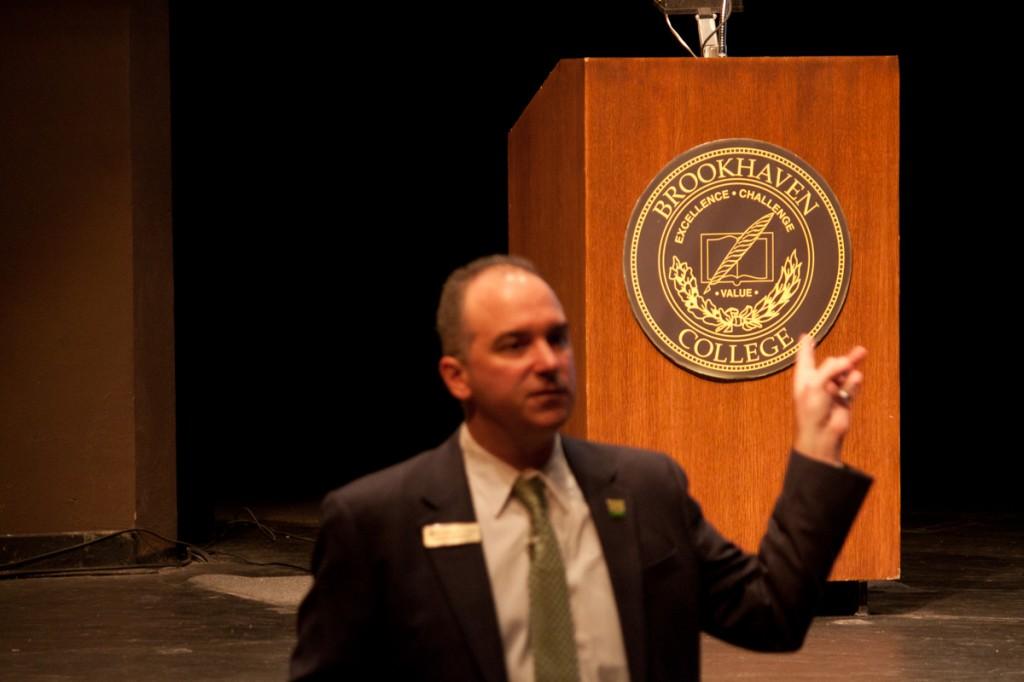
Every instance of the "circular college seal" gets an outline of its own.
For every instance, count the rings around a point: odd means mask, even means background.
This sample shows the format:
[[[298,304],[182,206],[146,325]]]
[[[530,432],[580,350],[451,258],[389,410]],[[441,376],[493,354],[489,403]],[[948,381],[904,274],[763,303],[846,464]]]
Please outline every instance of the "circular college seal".
[[[725,139],[700,145],[675,158],[655,177],[636,204],[625,236],[624,271],[627,291],[636,319],[652,342],[673,361],[697,373],[721,379],[738,380],[764,376],[787,367],[795,358],[799,334],[806,332],[819,339],[827,333],[845,301],[850,275],[850,243],[845,219],[830,187],[812,167],[789,151],[755,139]]]

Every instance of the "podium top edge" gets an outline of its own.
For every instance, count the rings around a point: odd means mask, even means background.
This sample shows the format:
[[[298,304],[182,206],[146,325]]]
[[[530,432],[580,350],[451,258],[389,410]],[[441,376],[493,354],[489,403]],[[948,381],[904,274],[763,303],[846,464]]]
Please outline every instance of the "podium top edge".
[[[708,63],[751,62],[770,62],[774,63],[785,62],[823,62],[886,61],[898,61],[898,55],[865,55],[801,56],[730,56],[726,58],[696,58],[682,55],[675,57],[584,57],[562,58],[559,62],[680,62]]]

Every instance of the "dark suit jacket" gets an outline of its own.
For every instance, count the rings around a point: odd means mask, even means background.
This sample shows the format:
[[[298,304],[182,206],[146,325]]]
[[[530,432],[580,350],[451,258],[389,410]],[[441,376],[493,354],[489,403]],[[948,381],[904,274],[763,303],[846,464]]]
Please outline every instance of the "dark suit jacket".
[[[565,456],[589,505],[603,549],[615,595],[632,680],[699,680],[699,630],[735,644],[759,650],[794,650],[801,645],[823,585],[870,484],[870,478],[852,470],[835,468],[793,453],[781,493],[757,555],[747,555],[717,533],[688,494],[686,476],[671,458],[656,453],[564,438]],[[475,517],[457,435],[438,448],[334,491],[324,501],[324,521],[313,556],[315,583],[298,611],[298,642],[291,661],[292,679],[506,680],[504,655],[481,544],[426,549],[421,530],[426,524],[474,521]],[[626,516],[614,518],[607,509],[608,497],[626,500]]]

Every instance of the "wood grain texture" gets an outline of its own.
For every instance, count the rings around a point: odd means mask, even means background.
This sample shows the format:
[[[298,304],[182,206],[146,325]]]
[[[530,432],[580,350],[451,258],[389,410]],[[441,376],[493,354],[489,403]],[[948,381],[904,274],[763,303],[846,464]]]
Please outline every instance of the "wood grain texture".
[[[873,475],[876,482],[831,578],[846,580],[889,579],[899,576],[899,274],[898,207],[899,136],[898,63],[895,58],[593,59],[560,63],[510,134],[510,249],[535,259],[562,297],[574,329],[581,394],[571,433],[670,452],[690,475],[693,492],[714,524],[748,550],[757,547],[782,479],[792,437],[791,369],[757,381],[724,383],[706,380],[677,367],[652,346],[633,317],[625,291],[621,264],[625,230],[635,202],[648,183],[672,158],[700,143],[722,138],[751,137],[787,148],[815,167],[833,188],[847,219],[852,240],[853,272],[846,304],[819,353],[838,354],[858,343],[868,347],[867,383],[856,405],[854,428],[845,447],[845,461]]]
[[[588,313],[586,295],[587,251],[585,243],[584,135],[583,60],[562,61],[551,74],[518,121],[509,139],[509,253],[530,257],[560,297],[571,325],[576,363],[579,373],[577,408],[566,431],[585,438],[587,428],[587,386],[583,379],[587,365],[587,345],[582,337]]]

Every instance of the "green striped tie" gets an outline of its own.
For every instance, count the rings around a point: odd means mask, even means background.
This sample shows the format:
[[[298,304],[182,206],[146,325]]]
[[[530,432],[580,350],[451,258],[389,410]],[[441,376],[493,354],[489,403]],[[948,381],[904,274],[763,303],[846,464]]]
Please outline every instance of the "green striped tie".
[[[529,628],[536,682],[566,682],[579,680],[574,628],[569,603],[565,571],[556,537],[547,517],[544,484],[540,477],[529,479],[519,478],[514,485],[513,493],[527,508],[531,516],[532,536],[529,581],[530,604]]]

